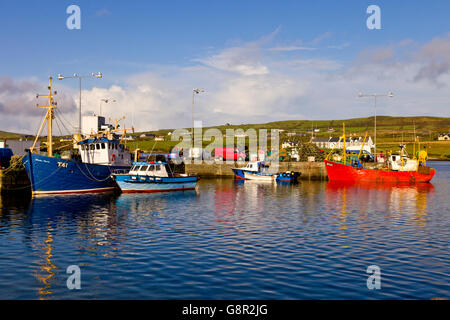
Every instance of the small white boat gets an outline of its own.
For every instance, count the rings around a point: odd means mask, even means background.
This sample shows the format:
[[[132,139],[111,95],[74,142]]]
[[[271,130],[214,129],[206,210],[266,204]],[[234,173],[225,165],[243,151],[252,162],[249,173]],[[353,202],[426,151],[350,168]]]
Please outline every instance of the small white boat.
[[[270,182],[276,180],[277,175],[276,174],[272,174],[266,173],[266,174],[254,172],[251,172],[245,171],[244,174],[245,179],[249,180],[268,181]]]
[[[272,173],[269,165],[262,161],[257,161],[253,162],[249,162],[245,167],[237,168],[232,169],[235,175],[236,179],[241,179],[263,181],[270,181],[285,182],[289,183],[291,182],[295,182],[300,175],[300,172],[294,172],[290,171],[278,173]]]

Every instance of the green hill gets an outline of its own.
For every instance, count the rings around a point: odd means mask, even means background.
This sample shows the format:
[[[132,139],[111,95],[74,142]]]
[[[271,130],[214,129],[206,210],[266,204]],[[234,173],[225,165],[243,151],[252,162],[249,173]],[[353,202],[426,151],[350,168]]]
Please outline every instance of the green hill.
[[[6,132],[4,131],[0,131],[0,139],[16,139],[21,138],[27,136],[27,135],[16,133]]]
[[[374,126],[374,117],[368,117],[364,118],[357,118],[338,120],[291,120],[270,122],[261,124],[231,124],[208,127],[203,129],[216,128],[223,132],[227,129],[236,129],[240,128],[246,130],[252,128],[256,130],[261,129],[281,129],[287,132],[306,133],[313,129],[320,129],[314,135],[318,137],[333,135],[338,137],[342,132],[342,123],[345,123],[347,134],[363,134],[367,131],[369,135],[373,136]],[[385,139],[389,140],[393,138],[395,140],[403,135],[405,137],[410,136],[415,132],[419,136],[428,140],[435,140],[439,134],[450,131],[450,118],[421,116],[413,117],[403,117],[377,116],[377,138]],[[166,129],[148,132],[158,135],[164,135],[173,130]]]

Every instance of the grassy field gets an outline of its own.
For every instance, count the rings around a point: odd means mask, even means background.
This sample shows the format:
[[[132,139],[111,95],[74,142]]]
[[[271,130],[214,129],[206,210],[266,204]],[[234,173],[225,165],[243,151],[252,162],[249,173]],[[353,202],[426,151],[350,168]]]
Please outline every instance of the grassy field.
[[[18,139],[24,137],[26,136],[22,134],[8,132],[2,131],[0,131],[0,139]]]
[[[414,135],[418,137],[420,141],[426,142],[430,144],[429,153],[431,157],[443,159],[447,159],[450,152],[450,144],[446,142],[440,142],[436,141],[439,134],[450,132],[450,118],[436,117],[399,117],[377,116],[377,145],[382,149],[398,149],[398,145],[402,142],[408,145],[412,153],[412,143],[414,140]],[[271,129],[280,129],[285,131],[280,134],[280,140],[300,140],[309,141],[311,133],[306,132],[312,129],[320,129],[320,132],[314,134],[314,136],[320,138],[337,137],[342,134],[342,123],[345,123],[347,136],[363,136],[367,131],[373,140],[374,130],[374,117],[369,117],[365,118],[359,118],[339,120],[323,120],[319,121],[297,120],[270,122],[263,124],[248,124],[234,125],[230,124],[219,126],[202,128],[204,131],[210,128],[215,128],[220,130],[224,135],[227,129],[241,129],[245,130],[252,129],[268,129],[269,134]],[[146,141],[136,141],[129,145],[133,145],[144,150],[165,151],[169,150],[179,142],[167,141],[162,142]],[[165,129],[164,130],[152,131],[147,132],[160,136],[166,135],[173,130]],[[294,132],[304,135],[294,138],[286,136],[286,132]],[[335,132],[328,132],[332,128]]]
[[[450,141],[429,141],[425,142],[420,142],[420,149],[426,148],[430,159],[443,160],[450,160]],[[400,149],[399,146],[402,142],[393,143],[389,143],[383,142],[385,143],[377,143],[377,152],[382,151],[380,150],[387,151],[391,150],[396,151]],[[413,155],[413,151],[417,152],[418,146],[417,144],[409,143],[410,144],[406,144],[406,149],[409,155]]]

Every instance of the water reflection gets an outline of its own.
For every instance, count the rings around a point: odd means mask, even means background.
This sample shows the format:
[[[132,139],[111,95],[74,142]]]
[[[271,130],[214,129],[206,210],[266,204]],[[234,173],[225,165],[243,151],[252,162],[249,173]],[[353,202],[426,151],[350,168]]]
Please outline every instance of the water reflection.
[[[352,204],[353,212],[357,214],[360,219],[367,222],[369,218],[369,213],[379,214],[384,216],[389,219],[400,219],[401,222],[405,219],[414,220],[421,230],[426,226],[428,213],[427,212],[427,207],[434,192],[434,187],[431,183],[413,184],[371,183],[363,183],[347,182],[329,181],[326,186],[325,202],[330,214],[334,214],[338,217],[339,229],[341,230],[340,237],[346,238],[347,221],[348,215],[347,209],[348,203]],[[358,210],[354,210],[354,203],[358,203]],[[414,212],[414,216],[410,215]]]
[[[244,297],[286,299],[374,298],[373,293],[366,290],[364,278],[361,283],[355,280],[355,275],[365,271],[364,267],[373,263],[373,257],[391,274],[390,285],[376,293],[383,298],[426,298],[439,295],[445,296],[448,270],[448,199],[445,189],[449,182],[439,176],[434,185],[363,184],[300,181],[296,186],[225,179],[199,181],[198,191],[192,191],[158,194],[108,194],[37,198],[0,198],[0,272],[5,276],[0,278],[0,298],[48,299],[63,298],[148,299],[219,298],[240,299]],[[67,266],[78,264],[83,270],[83,290],[71,291],[66,289]]]
[[[45,246],[41,247],[42,253],[42,258],[39,264],[39,271],[36,275],[37,280],[43,285],[39,289],[39,299],[43,300],[47,298],[45,297],[53,293],[52,288],[52,278],[55,276],[57,267],[52,261],[53,255],[53,236],[52,234],[53,228],[49,225],[46,232],[46,238],[44,241],[44,245]]]
[[[31,248],[36,255],[35,263],[36,267],[35,277],[40,285],[38,289],[39,299],[46,299],[54,293],[55,275],[59,272],[65,272],[67,265],[56,262],[69,259],[71,264],[76,264],[81,254],[109,257],[114,256],[127,230],[123,223],[124,217],[117,212],[116,203],[117,195],[110,194],[102,195],[81,195],[35,198],[31,199],[26,214],[26,228],[23,229],[26,234],[25,241],[27,246]],[[72,238],[69,240],[75,243],[74,247],[75,251],[68,256],[55,255],[54,252],[63,248],[68,244],[59,242],[59,244],[55,244],[55,236]]]

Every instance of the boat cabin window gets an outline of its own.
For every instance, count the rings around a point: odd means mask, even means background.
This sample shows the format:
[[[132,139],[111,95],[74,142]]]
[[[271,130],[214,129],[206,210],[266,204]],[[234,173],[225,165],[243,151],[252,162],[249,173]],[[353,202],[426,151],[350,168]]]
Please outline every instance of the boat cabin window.
[[[160,165],[156,165],[155,167],[155,171],[157,171],[161,170],[161,166]]]
[[[102,149],[105,149],[105,143],[102,143],[101,146]]]
[[[150,166],[149,167],[149,171],[154,171],[155,169],[156,168],[152,165]]]
[[[139,171],[147,171],[147,170],[149,166],[148,165],[145,165],[141,166],[141,167]]]
[[[95,145],[94,144],[90,144],[90,150],[95,150]]]

